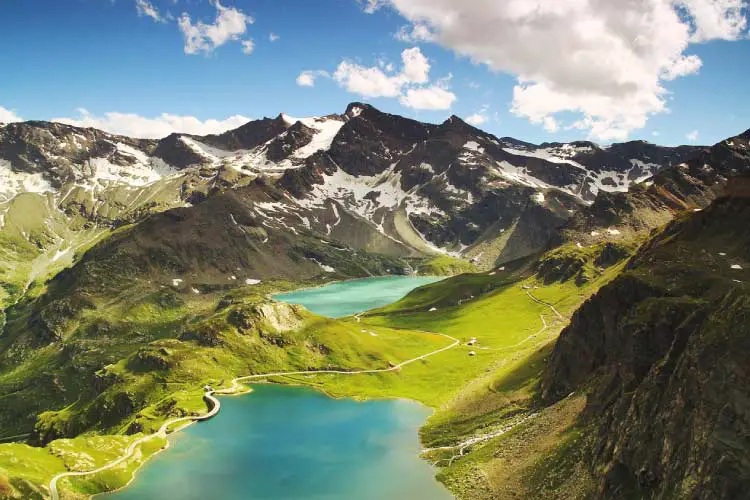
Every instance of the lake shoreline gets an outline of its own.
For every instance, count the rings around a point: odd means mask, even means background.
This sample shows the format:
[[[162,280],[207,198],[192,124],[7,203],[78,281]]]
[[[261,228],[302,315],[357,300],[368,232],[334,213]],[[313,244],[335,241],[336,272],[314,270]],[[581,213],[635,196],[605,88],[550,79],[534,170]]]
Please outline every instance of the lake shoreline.
[[[227,399],[241,399],[240,396],[250,396],[259,391],[260,387],[282,389],[296,389],[312,395],[318,395],[329,401],[345,401],[357,405],[375,402],[390,402],[403,404],[418,410],[422,415],[419,422],[413,430],[416,435],[416,440],[419,444],[419,451],[411,457],[428,468],[430,472],[429,476],[434,483],[432,487],[438,487],[444,493],[452,498],[452,493],[434,477],[438,467],[421,458],[420,453],[423,445],[419,436],[419,430],[430,416],[435,413],[435,409],[421,402],[407,398],[368,398],[359,399],[353,396],[334,396],[316,387],[304,384],[292,384],[273,382],[253,382],[251,386],[246,386],[249,390],[238,393],[216,394],[223,399],[227,396],[231,396]],[[117,493],[121,493],[133,484],[143,472],[143,466],[149,463],[163,452],[173,447],[178,437],[178,432],[185,430],[200,421],[193,421],[177,429],[168,436],[167,445],[150,456],[133,471],[133,476],[127,484],[115,490],[97,494],[92,497],[99,499],[115,497]],[[216,419],[212,419],[205,422],[200,422],[205,424]]]
[[[282,374],[270,375],[267,382],[253,382],[253,385],[264,385],[284,387],[297,387],[319,393],[331,400],[348,400],[359,403],[364,403],[374,401],[388,401],[408,403],[429,411],[429,413],[416,429],[420,450],[423,446],[419,433],[429,417],[434,414],[436,410],[423,402],[408,398],[388,397],[359,396],[355,394],[346,394],[334,395],[322,387],[301,381],[294,381],[289,379],[282,381],[271,381],[272,378],[282,379],[286,376]],[[285,302],[277,297],[307,291],[312,291],[339,284],[353,282],[360,282],[377,279],[420,278],[429,280],[425,283],[420,283],[418,287],[446,278],[437,276],[433,277],[420,276],[384,275],[344,280],[335,280],[311,287],[304,287],[280,293],[269,295],[274,301]],[[200,421],[193,420],[172,431],[167,437],[167,444],[161,449],[152,454],[135,468],[128,482],[115,490],[99,493],[90,498],[104,498],[112,496],[128,488],[135,481],[145,465],[164,451],[169,449],[177,433]],[[359,315],[383,305],[376,305],[342,316],[335,316],[341,318]],[[247,395],[253,392],[251,385],[248,390],[236,393],[214,394],[218,396],[230,396],[235,397]],[[435,475],[435,467],[430,464],[433,480]],[[418,452],[416,456],[421,462],[428,463],[421,458]],[[400,296],[388,302],[392,304]],[[447,493],[447,488],[441,485]],[[315,376],[317,372],[309,374]],[[424,332],[433,334],[435,332]]]

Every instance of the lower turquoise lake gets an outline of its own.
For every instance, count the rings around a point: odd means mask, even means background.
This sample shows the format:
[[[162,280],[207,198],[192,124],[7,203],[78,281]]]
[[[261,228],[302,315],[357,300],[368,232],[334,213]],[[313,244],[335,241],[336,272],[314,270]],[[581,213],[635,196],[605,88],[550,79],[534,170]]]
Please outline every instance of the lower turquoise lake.
[[[415,402],[403,400],[376,400],[360,402],[349,399],[334,399],[308,388],[258,384],[250,395],[222,398],[221,412],[211,420],[195,424],[170,437],[170,448],[149,461],[139,472],[131,485],[121,491],[101,496],[118,500],[208,499],[213,500],[446,500],[454,497],[434,478],[435,470],[419,457],[418,430],[432,410]],[[333,317],[346,316],[391,303],[417,287],[437,280],[433,278],[389,277],[348,281],[278,296],[278,300],[301,304],[316,313]]]

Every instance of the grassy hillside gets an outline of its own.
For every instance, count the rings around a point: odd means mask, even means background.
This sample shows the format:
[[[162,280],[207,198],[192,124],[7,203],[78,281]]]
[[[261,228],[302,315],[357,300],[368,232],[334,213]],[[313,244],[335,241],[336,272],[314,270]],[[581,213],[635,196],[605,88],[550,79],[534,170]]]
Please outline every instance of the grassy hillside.
[[[102,436],[98,446],[112,450],[127,444],[121,440],[153,432],[168,418],[205,412],[202,385],[222,386],[238,375],[279,371],[331,368],[342,369],[384,368],[446,346],[449,340],[427,332],[445,333],[462,341],[461,346],[404,367],[397,372],[354,376],[287,377],[277,382],[310,384],[336,396],[413,398],[439,409],[422,432],[426,446],[446,446],[475,435],[494,431],[502,422],[502,415],[520,415],[529,410],[542,356],[565,322],[557,314],[568,315],[576,306],[617,272],[621,263],[605,268],[587,266],[591,279],[582,284],[573,279],[547,284],[529,259],[483,274],[464,274],[418,290],[397,303],[357,319],[334,320],[317,317],[299,307],[269,302],[267,294],[299,286],[288,282],[269,282],[227,290],[206,288],[190,291],[169,286],[157,288],[141,282],[111,297],[103,294],[84,296],[93,303],[78,308],[72,317],[62,308],[61,339],[50,344],[41,343],[37,333],[25,327],[35,321],[55,321],[57,309],[45,312],[34,299],[13,308],[2,344],[0,384],[6,405],[0,415],[7,436],[31,431],[31,442],[45,446],[1,445],[0,474],[6,475],[15,495],[30,488],[40,494],[51,475],[71,465],[52,461],[42,476],[23,473],[21,465],[47,455],[59,458],[62,443],[85,459],[87,464],[101,465],[108,456],[84,449],[93,437]],[[126,481],[137,462],[128,461],[124,469],[106,473],[105,478],[87,477],[61,487],[84,493],[104,490]],[[572,258],[593,259],[602,252],[571,248]]]
[[[584,301],[621,272],[635,243],[620,245],[619,260],[602,259],[612,251],[607,244],[586,248],[570,245],[542,257],[538,262],[522,261],[487,273],[462,275],[417,289],[399,302],[361,316],[365,328],[395,327],[446,333],[462,341],[461,347],[405,367],[396,375],[366,375],[353,379],[325,375],[312,380],[290,377],[278,381],[308,384],[338,396],[379,397],[410,397],[437,409],[421,431],[426,458],[440,467],[438,478],[461,498],[494,498],[527,494],[531,497],[544,497],[545,486],[531,479],[539,461],[577,434],[574,425],[586,400],[576,396],[548,410],[540,400],[539,389],[543,371],[555,340],[570,316]],[[579,269],[570,276],[559,276],[552,282],[547,274],[558,267]],[[465,447],[460,444],[473,439],[478,441]],[[514,487],[512,491],[507,486],[512,477]],[[512,452],[496,455],[506,448]],[[514,456],[523,457],[523,461],[514,461]]]
[[[33,489],[40,493],[53,474],[64,469],[85,470],[105,463],[135,437],[156,431],[166,419],[205,412],[202,387],[206,384],[221,388],[237,376],[264,372],[334,368],[344,370],[384,368],[446,346],[450,341],[436,335],[377,327],[377,337],[352,320],[342,321],[318,317],[296,306],[270,302],[265,298],[268,292],[290,287],[286,283],[255,285],[228,293],[182,296],[166,290],[150,301],[137,300],[131,307],[114,307],[88,312],[76,333],[66,339],[62,350],[52,345],[33,352],[18,368],[0,375],[6,407],[4,429],[16,433],[32,430],[27,427],[12,427],[16,417],[42,410],[33,427],[32,441],[46,446],[40,449],[18,444],[0,445],[0,475],[7,477],[16,495],[27,497]],[[78,492],[99,492],[124,483],[138,460],[102,477],[82,478],[70,486]],[[56,462],[54,458],[65,458],[64,448],[82,461],[76,465]],[[99,365],[108,360],[113,361],[101,369],[86,375],[85,367]],[[43,470],[30,464],[47,462]]]

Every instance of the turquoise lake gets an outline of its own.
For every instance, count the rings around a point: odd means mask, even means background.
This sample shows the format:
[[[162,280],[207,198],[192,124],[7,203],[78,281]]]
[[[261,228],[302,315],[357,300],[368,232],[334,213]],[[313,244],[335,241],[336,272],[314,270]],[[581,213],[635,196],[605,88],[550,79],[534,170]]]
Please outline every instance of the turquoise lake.
[[[290,303],[303,305],[309,310],[321,315],[335,318],[348,316],[387,305],[398,300],[414,289],[424,285],[438,281],[443,278],[429,277],[395,276],[388,276],[344,281],[330,284],[325,286],[276,295],[275,299]]]
[[[222,410],[214,419],[193,425],[170,437],[171,447],[144,465],[131,485],[119,492],[100,496],[120,500],[171,499],[198,500],[446,500],[454,497],[434,479],[435,470],[418,456],[421,448],[417,431],[432,411],[418,403],[402,400],[378,400],[359,402],[348,399],[333,399],[311,389],[260,384],[253,386],[254,392],[248,396],[222,398]],[[343,282],[275,297],[288,302],[298,303],[319,314],[342,317],[393,302],[412,289],[436,280],[432,278],[388,277]]]

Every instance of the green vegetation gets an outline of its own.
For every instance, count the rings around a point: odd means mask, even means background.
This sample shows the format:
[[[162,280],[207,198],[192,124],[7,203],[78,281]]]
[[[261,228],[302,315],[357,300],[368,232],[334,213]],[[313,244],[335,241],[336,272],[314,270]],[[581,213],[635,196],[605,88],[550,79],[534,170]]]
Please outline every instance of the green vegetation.
[[[333,368],[347,370],[386,368],[450,344],[436,332],[458,338],[462,345],[392,372],[345,377],[333,375],[276,377],[276,382],[311,385],[337,397],[407,397],[438,409],[421,432],[426,447],[452,446],[464,440],[497,432],[533,413],[541,370],[552,343],[565,323],[544,300],[565,316],[622,269],[622,259],[607,267],[592,264],[604,251],[572,248],[566,251],[582,260],[588,280],[568,278],[551,281],[536,273],[531,258],[482,274],[464,274],[419,289],[396,303],[358,318],[335,320],[318,317],[296,306],[270,302],[267,294],[294,288],[301,284],[279,281],[232,289],[204,288],[199,293],[137,281],[114,297],[100,294],[57,304],[28,300],[11,309],[5,335],[0,341],[0,392],[9,410],[2,414],[8,435],[33,431],[32,441],[45,447],[10,448],[0,466],[17,496],[24,484],[41,492],[55,472],[100,466],[138,436],[155,432],[167,419],[206,412],[202,386],[225,387],[234,377],[259,373]],[[140,461],[133,459],[106,473],[61,481],[61,489],[87,495],[126,484]],[[444,450],[432,457],[444,468],[439,477],[459,495],[468,491],[453,479],[470,463],[479,464],[497,438],[471,446],[485,452],[451,461]],[[29,460],[52,461],[31,475],[23,471]],[[58,334],[58,342],[38,347],[40,331]],[[161,448],[161,444],[151,440],[141,453],[145,456]],[[6,346],[28,346],[23,351]],[[26,328],[41,323],[44,329]]]
[[[376,335],[353,320],[324,319],[295,306],[267,301],[266,294],[292,288],[290,283],[277,282],[235,289],[228,293],[181,294],[167,288],[154,293],[131,291],[128,299],[84,310],[71,333],[65,336],[61,349],[50,346],[32,351],[17,367],[0,375],[3,394],[16,414],[24,415],[36,408],[42,409],[33,429],[33,441],[47,446],[35,449],[26,445],[0,445],[5,452],[0,462],[0,470],[6,470],[15,494],[21,495],[21,483],[29,482],[40,493],[54,474],[63,470],[88,470],[115,458],[134,437],[156,431],[167,419],[206,412],[202,388],[206,383],[218,387],[227,386],[233,377],[255,373],[333,368],[347,370],[385,368],[450,344],[443,336],[378,327]],[[81,477],[70,482],[70,489],[85,494],[116,488],[127,482],[139,460],[129,460],[120,467],[92,477]],[[29,311],[17,309],[9,324],[10,336],[2,341],[23,341],[28,334],[15,327],[26,324]],[[61,463],[37,468],[27,467],[29,460],[43,465],[53,457],[65,457]],[[86,374],[83,370],[104,364],[104,368]],[[14,431],[28,431],[29,427],[17,427]],[[77,353],[73,360],[66,351]],[[78,435],[74,440],[60,438]]]
[[[467,273],[476,273],[477,269],[475,265],[468,261],[446,255],[442,255],[431,259],[418,267],[417,272],[422,275],[431,276],[449,276]]]
[[[553,306],[566,319],[589,297],[621,272],[628,254],[623,252],[617,260],[607,261],[601,256],[610,251],[606,245],[583,249],[571,244],[552,254],[556,260],[562,253],[582,264],[576,273],[553,282],[541,273],[547,255],[543,257],[534,275],[528,262],[515,263],[501,271],[459,276],[415,290],[399,302],[362,316],[363,324],[441,332],[460,339],[463,345],[417,364],[404,367],[397,376],[369,375],[356,380],[332,377],[318,377],[315,381],[293,380],[318,387],[332,394],[377,397],[407,397],[421,401],[438,409],[420,432],[426,448],[450,447],[473,438],[491,436],[509,428],[513,430],[495,438],[483,440],[469,447],[459,457],[459,447],[426,453],[426,457],[442,468],[438,478],[461,498],[494,498],[514,495],[544,498],[552,489],[553,479],[540,483],[528,480],[541,466],[535,463],[561,447],[572,455],[577,441],[567,437],[575,434],[574,425],[586,398],[574,397],[548,409],[539,400],[539,382],[555,338],[567,321],[559,319],[550,307],[533,300],[532,296]],[[584,479],[560,487],[560,491],[579,492],[588,488]],[[524,459],[515,463],[513,449]],[[575,279],[582,269],[587,280]],[[466,345],[475,337],[476,345]]]

